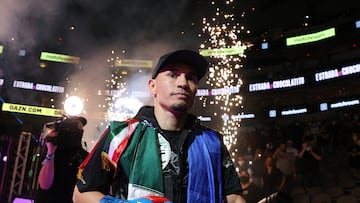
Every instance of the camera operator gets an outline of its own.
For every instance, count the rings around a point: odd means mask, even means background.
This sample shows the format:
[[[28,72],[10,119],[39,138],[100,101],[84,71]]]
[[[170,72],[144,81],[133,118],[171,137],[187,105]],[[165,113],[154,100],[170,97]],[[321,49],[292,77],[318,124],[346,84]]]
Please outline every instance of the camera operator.
[[[42,165],[39,173],[38,180],[40,186],[35,199],[35,203],[72,203],[72,194],[77,179],[76,177],[79,165],[84,160],[88,153],[82,146],[83,127],[87,122],[85,118],[81,117],[69,117],[59,122],[55,122],[44,125],[49,129],[45,132],[44,141],[46,146],[44,150]]]
[[[313,187],[320,186],[319,162],[320,161],[322,160],[322,156],[316,144],[316,139],[314,135],[310,134],[306,134],[304,138],[304,143],[302,144],[302,148],[299,154],[300,163],[304,177],[304,185],[307,187]]]

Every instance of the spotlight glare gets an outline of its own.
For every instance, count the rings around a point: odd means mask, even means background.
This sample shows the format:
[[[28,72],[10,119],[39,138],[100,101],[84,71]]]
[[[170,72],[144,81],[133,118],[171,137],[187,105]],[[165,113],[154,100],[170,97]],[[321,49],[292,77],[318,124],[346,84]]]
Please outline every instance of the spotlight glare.
[[[71,96],[67,98],[64,103],[64,109],[66,113],[67,114],[71,116],[75,116],[80,114],[83,110],[84,105],[80,97],[76,96]]]

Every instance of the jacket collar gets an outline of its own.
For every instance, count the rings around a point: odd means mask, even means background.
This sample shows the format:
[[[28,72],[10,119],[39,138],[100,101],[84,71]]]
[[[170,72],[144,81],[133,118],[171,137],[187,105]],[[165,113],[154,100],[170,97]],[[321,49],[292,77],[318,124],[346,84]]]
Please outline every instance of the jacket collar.
[[[152,106],[142,106],[136,115],[135,118],[146,122],[151,126],[156,129],[161,129],[159,126],[159,125],[154,114],[154,107]],[[195,116],[191,114],[187,114],[187,117],[185,127],[184,129],[191,129],[196,126],[200,124],[200,120],[195,117]]]

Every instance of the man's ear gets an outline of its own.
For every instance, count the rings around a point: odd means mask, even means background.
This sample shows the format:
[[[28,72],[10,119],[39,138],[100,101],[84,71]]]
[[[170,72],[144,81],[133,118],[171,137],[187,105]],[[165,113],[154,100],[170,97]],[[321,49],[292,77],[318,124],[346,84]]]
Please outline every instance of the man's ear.
[[[151,96],[154,97],[155,97],[156,92],[155,83],[156,83],[154,79],[150,79],[148,82],[148,89],[149,91]]]

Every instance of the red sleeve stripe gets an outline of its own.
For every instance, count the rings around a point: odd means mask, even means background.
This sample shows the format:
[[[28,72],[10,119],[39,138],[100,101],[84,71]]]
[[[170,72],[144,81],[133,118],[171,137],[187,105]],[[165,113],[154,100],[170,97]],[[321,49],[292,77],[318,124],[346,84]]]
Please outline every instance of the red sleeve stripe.
[[[112,162],[113,160],[116,164],[117,163],[121,155],[126,147],[129,140],[131,136],[135,130],[139,122],[137,120],[133,119],[126,121],[128,122],[128,126],[127,133],[125,137],[118,145],[113,153],[112,158]]]

